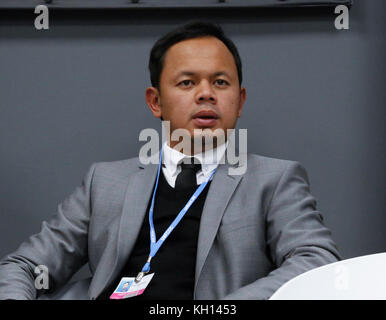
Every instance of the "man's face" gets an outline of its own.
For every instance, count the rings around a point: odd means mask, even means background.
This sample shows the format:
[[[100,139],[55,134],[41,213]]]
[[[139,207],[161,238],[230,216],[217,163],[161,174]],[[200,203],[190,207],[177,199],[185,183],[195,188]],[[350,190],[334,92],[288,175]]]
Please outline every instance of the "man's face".
[[[246,96],[245,88],[240,88],[239,83],[237,69],[233,56],[225,44],[215,37],[204,37],[182,41],[170,47],[166,54],[160,80],[160,93],[155,87],[148,88],[146,94],[147,102],[154,116],[170,121],[170,131],[181,128],[187,129],[192,137],[194,129],[223,129],[226,134],[226,129],[233,129],[241,112]]]

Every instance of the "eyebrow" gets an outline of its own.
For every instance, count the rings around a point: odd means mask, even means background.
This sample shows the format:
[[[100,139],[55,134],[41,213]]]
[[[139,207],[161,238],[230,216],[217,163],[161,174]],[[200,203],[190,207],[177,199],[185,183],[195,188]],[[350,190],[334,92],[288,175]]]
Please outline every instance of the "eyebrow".
[[[184,76],[193,76],[197,74],[196,72],[188,71],[181,71],[177,76],[176,78],[186,75]],[[227,72],[225,71],[219,71],[217,72],[216,72],[212,75],[215,77],[223,75],[229,78],[231,78]]]

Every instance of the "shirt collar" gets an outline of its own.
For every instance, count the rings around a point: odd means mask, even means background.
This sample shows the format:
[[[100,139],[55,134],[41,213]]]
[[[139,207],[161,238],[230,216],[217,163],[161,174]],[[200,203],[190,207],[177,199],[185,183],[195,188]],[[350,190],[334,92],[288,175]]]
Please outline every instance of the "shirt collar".
[[[194,156],[201,164],[203,173],[206,175],[213,171],[217,167],[225,152],[228,142],[222,144],[215,149],[207,150]],[[176,175],[178,166],[184,158],[188,158],[190,157],[172,148],[165,141],[163,148],[163,162],[170,175],[172,176]]]

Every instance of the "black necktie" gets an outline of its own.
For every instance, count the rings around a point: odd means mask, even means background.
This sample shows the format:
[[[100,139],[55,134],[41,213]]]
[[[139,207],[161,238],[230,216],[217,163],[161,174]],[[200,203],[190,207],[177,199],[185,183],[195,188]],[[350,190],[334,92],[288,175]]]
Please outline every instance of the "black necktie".
[[[181,172],[178,175],[176,179],[175,186],[175,188],[179,190],[193,187],[197,185],[196,176],[197,172],[201,169],[201,164],[190,164],[182,163],[180,164],[181,168]]]

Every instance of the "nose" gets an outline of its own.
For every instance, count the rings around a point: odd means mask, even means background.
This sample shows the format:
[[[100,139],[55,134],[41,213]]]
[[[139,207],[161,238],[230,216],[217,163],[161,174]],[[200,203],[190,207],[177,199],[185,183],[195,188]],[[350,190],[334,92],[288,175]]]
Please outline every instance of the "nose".
[[[209,82],[203,79],[198,87],[196,98],[196,102],[199,104],[205,102],[209,102],[213,104],[215,104],[217,100],[215,92]]]

